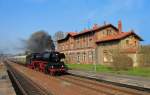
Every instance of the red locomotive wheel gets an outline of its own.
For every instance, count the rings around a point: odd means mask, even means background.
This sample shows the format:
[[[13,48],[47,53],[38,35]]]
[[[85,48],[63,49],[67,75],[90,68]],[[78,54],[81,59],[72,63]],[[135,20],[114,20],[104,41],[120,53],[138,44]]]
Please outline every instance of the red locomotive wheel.
[[[52,71],[50,71],[50,75],[53,76],[54,76],[54,72]]]

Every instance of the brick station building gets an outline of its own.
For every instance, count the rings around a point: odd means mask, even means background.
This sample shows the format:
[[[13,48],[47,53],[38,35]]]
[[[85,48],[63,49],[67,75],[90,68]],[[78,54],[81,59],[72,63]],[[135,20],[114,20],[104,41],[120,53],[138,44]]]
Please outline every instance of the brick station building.
[[[63,52],[66,56],[66,61],[67,63],[84,64],[107,64],[107,63],[112,60],[106,56],[109,55],[108,49],[109,50],[115,48],[121,48],[125,50],[126,52],[134,54],[137,50],[140,44],[140,40],[141,42],[142,40],[134,31],[124,32],[122,30],[122,24],[120,20],[118,23],[118,27],[115,26],[111,24],[105,24],[101,26],[100,26],[96,24],[91,28],[93,29],[84,29],[83,31],[79,32],[69,32],[64,39],[61,39],[57,41],[58,43],[58,51]]]

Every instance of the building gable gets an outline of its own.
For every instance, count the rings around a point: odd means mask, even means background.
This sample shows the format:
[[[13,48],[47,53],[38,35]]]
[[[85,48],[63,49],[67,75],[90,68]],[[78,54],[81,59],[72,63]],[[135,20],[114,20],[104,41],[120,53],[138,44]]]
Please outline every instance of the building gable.
[[[94,34],[96,32],[100,31],[111,28],[112,29],[118,31],[118,29],[114,26],[111,24],[107,24],[102,26],[95,25],[91,28],[93,29],[85,29],[82,31],[78,33],[76,32],[69,32],[64,39],[61,39],[57,41],[58,43],[63,41],[68,40],[69,37],[73,37],[74,38],[83,36],[89,34]]]

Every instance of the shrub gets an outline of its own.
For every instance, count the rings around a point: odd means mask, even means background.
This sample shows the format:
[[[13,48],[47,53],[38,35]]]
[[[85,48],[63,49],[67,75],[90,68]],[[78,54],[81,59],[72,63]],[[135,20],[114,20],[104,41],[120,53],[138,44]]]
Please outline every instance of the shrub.
[[[133,62],[131,58],[124,54],[120,54],[113,56],[113,61],[110,66],[113,68],[111,69],[118,70],[127,70],[133,67]]]

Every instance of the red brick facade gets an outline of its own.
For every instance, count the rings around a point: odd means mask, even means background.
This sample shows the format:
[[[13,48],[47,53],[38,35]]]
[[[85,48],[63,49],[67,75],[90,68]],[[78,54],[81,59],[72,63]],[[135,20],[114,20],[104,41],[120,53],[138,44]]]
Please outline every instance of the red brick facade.
[[[112,25],[113,24],[107,24],[102,26],[98,26],[96,23],[92,28],[93,29],[85,29],[82,31],[78,33],[76,32],[69,32],[65,38],[60,40],[58,40],[58,51],[65,53],[66,57],[66,62],[69,63],[77,63],[88,64],[92,64],[96,62],[97,58],[99,58],[97,50],[99,46],[99,44],[105,43],[109,43],[109,41],[111,46],[111,42],[114,41],[118,40],[119,41],[129,36],[134,35],[138,40],[136,41],[143,40],[140,37],[133,32],[122,32],[122,25],[120,21],[118,24],[118,28]]]

